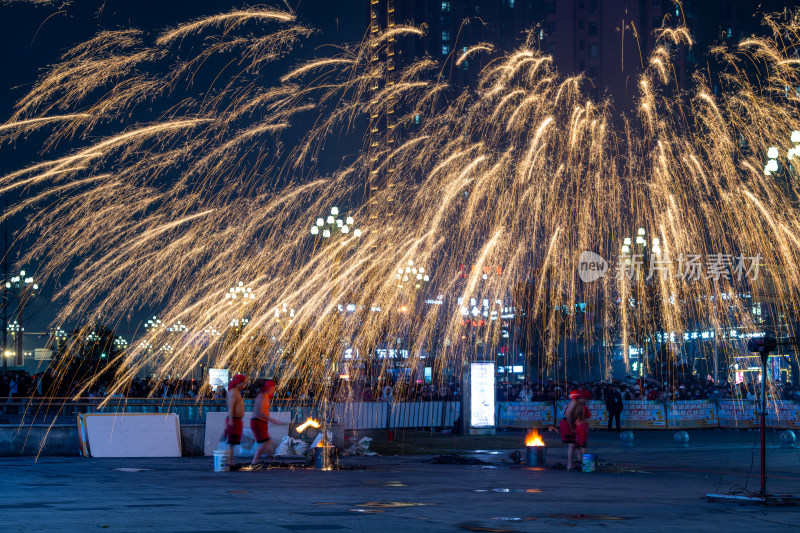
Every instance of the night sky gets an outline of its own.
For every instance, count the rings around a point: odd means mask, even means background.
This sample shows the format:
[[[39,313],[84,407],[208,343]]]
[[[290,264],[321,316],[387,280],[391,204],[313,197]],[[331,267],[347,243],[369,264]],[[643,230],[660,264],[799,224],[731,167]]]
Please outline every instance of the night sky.
[[[48,3],[1,0],[0,5],[0,45],[4,51],[0,58],[0,69],[4,90],[0,92],[0,124],[13,113],[15,103],[29,91],[39,76],[67,50],[101,31],[134,28],[155,34],[165,29],[197,18],[262,4],[217,0],[88,0]],[[286,60],[291,64],[299,63],[308,58],[327,54],[326,45],[333,43],[352,43],[361,41],[366,29],[367,15],[364,3],[357,0],[295,0],[287,3],[297,13],[299,21],[318,30],[316,35],[300,44]],[[45,286],[40,298],[25,310],[32,317],[26,328],[25,350],[44,346],[48,338],[36,334],[46,331],[59,303],[51,301],[53,286]],[[37,138],[20,139],[14,146],[3,146],[0,161],[0,172],[7,173],[39,160]],[[14,242],[14,232],[25,223],[21,216],[8,224],[11,243],[9,257],[10,269],[26,243]],[[127,324],[121,323],[116,331],[129,341],[144,319],[158,309],[139,313]],[[280,73],[286,72],[286,63],[279,62],[265,68],[262,74],[268,78],[271,68]],[[282,7],[281,2],[266,4]],[[13,314],[13,304],[8,313]],[[65,324],[71,328],[77,324]]]

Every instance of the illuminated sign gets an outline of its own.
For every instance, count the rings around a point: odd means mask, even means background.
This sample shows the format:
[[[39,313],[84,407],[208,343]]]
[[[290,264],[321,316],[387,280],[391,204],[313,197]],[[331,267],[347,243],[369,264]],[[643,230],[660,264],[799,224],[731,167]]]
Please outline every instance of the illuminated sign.
[[[495,367],[494,363],[472,363],[470,369],[470,427],[478,428],[495,427]]]
[[[229,380],[229,369],[221,369],[209,368],[209,378],[210,386],[214,389],[219,386],[227,387]]]

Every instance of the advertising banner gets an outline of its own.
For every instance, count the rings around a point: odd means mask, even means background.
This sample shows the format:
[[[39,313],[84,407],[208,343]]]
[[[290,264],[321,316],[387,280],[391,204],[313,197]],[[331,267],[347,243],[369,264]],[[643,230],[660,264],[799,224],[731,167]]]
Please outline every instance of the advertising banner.
[[[645,400],[625,400],[621,417],[621,424],[624,429],[666,429],[666,418],[664,405],[662,402]]]
[[[547,428],[555,425],[553,404],[549,402],[499,402],[499,424],[506,427],[525,428]]]
[[[607,429],[608,419],[608,413],[606,409],[605,402],[600,400],[590,400],[585,402],[586,407],[589,409],[591,415],[588,421],[590,429]],[[569,402],[565,400],[559,400],[556,404],[556,417],[559,422],[564,416],[564,412]]]
[[[719,419],[717,414],[716,403],[712,400],[689,400],[685,401],[671,401],[665,403],[668,428],[673,429],[714,428],[719,427]]]
[[[751,429],[759,427],[759,422],[754,401],[729,399],[717,400],[717,410],[719,423],[719,427],[726,428],[730,428]]]
[[[494,363],[472,363],[470,367],[470,422],[469,426],[473,428],[487,428],[495,426],[495,367]]]
[[[209,372],[209,380],[212,390],[217,388],[219,386],[227,387],[229,380],[229,369],[222,369],[210,368],[208,372]]]
[[[783,429],[791,429],[795,430],[800,429],[800,404],[788,401],[777,401],[769,402],[769,396],[766,411],[766,424],[768,428]]]

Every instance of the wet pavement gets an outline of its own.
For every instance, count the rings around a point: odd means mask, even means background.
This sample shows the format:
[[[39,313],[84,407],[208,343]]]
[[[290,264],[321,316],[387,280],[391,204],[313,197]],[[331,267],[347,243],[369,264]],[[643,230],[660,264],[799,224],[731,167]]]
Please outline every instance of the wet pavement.
[[[194,533],[208,532],[367,531],[372,532],[461,531],[534,532],[574,527],[582,531],[699,531],[796,529],[800,524],[800,507],[772,507],[706,502],[705,493],[759,490],[757,436],[754,432],[693,432],[690,449],[676,448],[670,432],[638,433],[635,448],[620,448],[615,435],[592,432],[593,452],[598,454],[598,473],[565,472],[555,465],[565,460],[564,450],[548,436],[548,467],[534,468],[514,464],[507,454],[513,450],[458,451],[463,455],[473,455],[488,464],[433,464],[433,456],[342,458],[346,471],[319,471],[299,466],[251,469],[214,474],[212,458],[150,459],[13,458],[0,459],[4,479],[0,486],[0,522],[3,531],[154,531]],[[800,450],[777,449],[777,433],[769,440],[769,488],[774,492],[800,492]]]

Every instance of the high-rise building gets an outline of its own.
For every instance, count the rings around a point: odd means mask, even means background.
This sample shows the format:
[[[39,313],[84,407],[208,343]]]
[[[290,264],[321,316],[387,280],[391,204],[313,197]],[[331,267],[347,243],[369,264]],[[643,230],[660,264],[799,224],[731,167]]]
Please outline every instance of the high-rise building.
[[[685,26],[693,36],[698,31],[694,0],[684,0],[680,6],[669,0],[618,0],[612,1],[590,0],[549,0],[544,3],[546,15],[542,36],[542,50],[553,55],[555,65],[563,75],[584,74],[587,79],[586,88],[589,95],[595,98],[609,97],[613,105],[620,111],[632,109],[639,92],[639,77],[648,64],[649,56],[656,47],[658,30],[664,27]],[[674,83],[681,91],[686,88],[697,60],[695,48],[682,44],[674,52]]]
[[[445,77],[455,85],[473,83],[490,56],[477,54],[458,66],[454,61],[469,47],[486,41],[499,51],[510,51],[526,42],[553,56],[554,64],[562,75],[570,76],[582,73],[586,76],[585,88],[587,95],[598,98],[609,97],[617,110],[628,111],[634,108],[639,93],[638,80],[655,48],[659,28],[686,26],[695,45],[669,46],[674,54],[673,83],[669,85],[682,91],[690,88],[693,73],[698,66],[705,66],[704,55],[709,46],[723,41],[768,32],[762,23],[764,13],[783,12],[798,7],[800,1],[756,0],[682,0],[679,4],[672,0],[368,0],[372,31],[377,32],[397,24],[426,25],[426,36],[391,40],[381,58],[389,59],[388,72],[394,72],[407,60],[427,55],[444,61]]]

